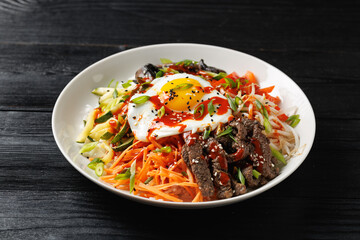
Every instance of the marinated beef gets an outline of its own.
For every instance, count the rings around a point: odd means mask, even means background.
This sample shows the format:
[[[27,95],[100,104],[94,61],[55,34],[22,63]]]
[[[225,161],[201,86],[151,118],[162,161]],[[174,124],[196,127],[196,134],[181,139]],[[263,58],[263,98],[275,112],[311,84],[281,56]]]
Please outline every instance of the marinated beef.
[[[246,187],[245,185],[238,182],[232,177],[231,178],[231,183],[233,190],[233,195],[236,196],[241,195],[246,193]]]
[[[209,138],[204,146],[207,156],[210,160],[212,171],[212,175],[217,192],[216,194],[218,199],[222,199],[229,198],[233,196],[233,191],[231,185],[230,177],[228,173],[228,169],[227,154],[224,150],[221,145],[217,140],[213,138]]]
[[[181,186],[176,185],[169,187],[166,191],[165,189],[165,193],[167,193],[171,195],[175,195],[177,197],[181,199],[185,202],[190,202],[193,198],[189,192],[183,187]]]
[[[253,166],[249,165],[241,170],[243,175],[244,175],[246,182],[247,185],[251,188],[256,188],[260,186],[260,182],[261,178],[256,179],[253,175]]]
[[[214,186],[211,177],[211,175],[208,163],[203,155],[203,148],[204,142],[200,139],[196,138],[190,143],[186,140],[182,150],[182,156],[185,162],[192,172],[193,173],[198,184],[203,197],[210,197],[214,195]],[[189,137],[191,136],[186,136]]]

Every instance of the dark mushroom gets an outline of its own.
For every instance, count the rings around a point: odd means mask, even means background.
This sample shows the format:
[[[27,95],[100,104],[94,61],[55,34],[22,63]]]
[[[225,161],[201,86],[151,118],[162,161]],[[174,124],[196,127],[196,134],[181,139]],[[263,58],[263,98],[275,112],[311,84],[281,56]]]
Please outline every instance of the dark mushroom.
[[[136,80],[137,80],[142,83],[144,78],[153,79],[156,77],[156,73],[160,70],[159,69],[158,67],[154,65],[149,63],[150,64],[147,64],[138,70],[136,71],[135,76]]]
[[[198,64],[199,64],[199,68],[202,70],[211,72],[215,73],[226,72],[226,71],[210,66],[208,66],[205,64],[203,59],[201,59]]]

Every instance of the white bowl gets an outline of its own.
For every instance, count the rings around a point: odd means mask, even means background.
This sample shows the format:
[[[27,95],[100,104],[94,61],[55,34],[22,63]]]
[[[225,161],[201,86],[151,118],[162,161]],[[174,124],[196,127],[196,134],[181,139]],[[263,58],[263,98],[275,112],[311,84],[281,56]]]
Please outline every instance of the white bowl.
[[[53,110],[52,121],[52,129],[57,145],[70,164],[86,177],[100,186],[114,193],[127,198],[144,203],[163,207],[182,208],[205,208],[225,205],[241,201],[255,196],[273,187],[281,182],[296,170],[305,159],[312,146],[315,134],[315,118],[313,110],[309,101],[298,85],[282,72],[271,65],[255,57],[234,50],[213,46],[197,44],[162,44],[136,48],[112,55],[92,65],[84,70],[68,83],[59,96]],[[83,120],[90,110],[96,107],[98,98],[91,93],[94,88],[106,86],[111,79],[122,80],[127,80],[133,77],[137,69],[148,63],[160,64],[160,58],[167,58],[177,62],[184,59],[204,60],[210,66],[214,66],[229,72],[235,71],[241,75],[249,70],[254,73],[262,87],[273,85],[276,86],[272,95],[277,95],[283,100],[281,107],[297,106],[301,120],[296,129],[300,137],[300,146],[304,146],[300,155],[293,157],[282,170],[280,175],[265,185],[249,193],[228,199],[197,203],[179,203],[154,200],[132,195],[125,191],[116,189],[98,180],[93,171],[87,168],[88,160],[79,154],[80,145],[74,141],[83,127]]]

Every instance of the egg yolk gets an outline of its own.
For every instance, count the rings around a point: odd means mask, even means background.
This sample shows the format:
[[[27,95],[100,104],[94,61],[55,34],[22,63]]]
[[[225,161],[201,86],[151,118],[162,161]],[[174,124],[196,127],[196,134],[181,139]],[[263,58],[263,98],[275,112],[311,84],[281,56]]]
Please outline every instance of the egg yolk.
[[[180,78],[167,82],[161,89],[160,98],[163,103],[170,109],[176,111],[191,111],[198,103],[203,97],[204,93],[200,84],[198,81],[190,78]]]

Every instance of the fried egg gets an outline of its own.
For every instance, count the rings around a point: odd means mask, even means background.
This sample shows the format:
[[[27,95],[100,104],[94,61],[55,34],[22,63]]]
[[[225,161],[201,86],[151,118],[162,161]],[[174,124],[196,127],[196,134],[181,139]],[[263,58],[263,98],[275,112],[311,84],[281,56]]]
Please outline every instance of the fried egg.
[[[196,132],[203,132],[208,126],[213,130],[221,123],[225,123],[232,119],[231,110],[228,103],[227,98],[214,89],[209,82],[197,76],[184,73],[181,73],[157,78],[151,82],[152,86],[144,92],[133,95],[128,106],[128,111],[127,116],[130,127],[136,139],[147,143],[149,136],[157,139],[170,136],[189,131]],[[145,102],[138,103],[136,99],[143,99]]]

